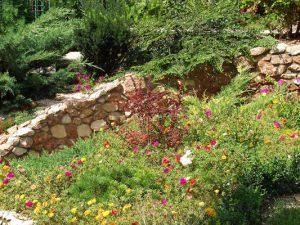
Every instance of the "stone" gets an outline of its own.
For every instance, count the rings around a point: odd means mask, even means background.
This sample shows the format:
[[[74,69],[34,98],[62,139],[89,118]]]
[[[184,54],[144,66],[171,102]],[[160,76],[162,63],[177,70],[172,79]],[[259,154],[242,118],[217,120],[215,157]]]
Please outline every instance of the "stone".
[[[120,79],[123,90],[122,92],[125,93],[130,93],[136,90],[143,89],[147,88],[146,87],[146,83],[145,78],[132,73],[129,73]]]
[[[6,143],[7,144],[4,144],[0,145],[0,151],[9,151],[13,149],[13,146]]]
[[[83,118],[85,118],[91,116],[93,113],[94,112],[90,109],[85,109],[85,111],[84,109],[80,115],[81,120]]]
[[[77,127],[77,133],[79,137],[89,137],[91,135],[92,131],[89,125],[85,124],[83,124]]]
[[[93,116],[82,119],[82,122],[88,124],[89,124],[93,121],[93,117],[91,117]]]
[[[0,135],[0,145],[6,142],[8,138],[8,136],[4,135]]]
[[[28,148],[32,147],[33,143],[33,139],[29,137],[25,137],[27,138],[21,139],[20,143],[20,147],[24,148]]]
[[[17,156],[21,156],[27,153],[27,149],[19,147],[14,147],[16,148],[13,148],[12,152]]]
[[[17,136],[12,136],[8,138],[6,143],[9,145],[15,146],[19,144],[20,140],[21,139]]]
[[[99,98],[97,101],[100,103],[105,103],[106,99],[103,97]]]
[[[67,135],[66,130],[64,125],[56,125],[50,128],[51,132],[51,133],[54,138],[61,139],[66,137]]]
[[[15,126],[11,127],[8,129],[7,130],[8,134],[12,134],[16,132],[18,128],[18,127],[16,124]]]
[[[35,145],[42,144],[48,141],[49,138],[50,140],[50,136],[49,134],[45,132],[41,132],[41,133],[36,134],[33,138]]]
[[[95,113],[93,117],[95,121],[96,120],[100,120],[105,118],[107,114],[104,110],[99,110],[99,111]]]
[[[68,124],[67,126],[66,124],[66,129],[68,137],[68,138],[73,139],[77,139],[78,135],[77,134],[77,126],[74,124]]]
[[[118,105],[116,104],[111,103],[107,103],[103,105],[103,109],[107,112],[114,112],[118,110]]]
[[[70,52],[63,56],[63,60],[70,61],[70,62],[75,61],[80,61],[84,58],[81,52],[76,51],[74,52]]]
[[[281,77],[285,79],[289,79],[287,80],[293,79],[297,77],[297,74],[295,73],[284,73],[286,74],[282,74]]]
[[[284,43],[279,43],[276,47],[277,52],[280,53],[280,54],[285,52],[287,47],[288,47],[288,45]]]
[[[300,64],[297,64],[296,63],[292,64],[289,68],[289,70],[291,70],[293,72],[300,72]]]
[[[258,63],[258,68],[260,73],[267,75],[274,75],[276,74],[276,70],[277,70],[275,66],[269,62],[261,60]]]
[[[253,56],[259,56],[267,52],[268,50],[267,48],[261,47],[257,47],[250,50],[250,55]]]
[[[98,120],[94,121],[91,125],[91,129],[95,131],[99,131],[102,127],[103,128],[107,125],[106,121],[102,120]]]
[[[277,75],[281,75],[286,72],[287,68],[287,66],[285,65],[279,65],[278,69],[277,67],[277,72],[276,73]]]
[[[33,136],[35,134],[34,130],[30,129],[32,128],[28,128],[24,127],[26,128],[22,128],[17,131],[14,135],[17,136],[22,137],[29,136]]]
[[[34,225],[34,221],[28,219],[14,212],[4,211],[0,211],[0,224],[2,224],[2,220],[5,225]],[[4,221],[4,220],[8,221],[7,223],[5,222]]]
[[[271,64],[276,65],[284,64],[288,64],[292,63],[293,59],[289,55],[285,54],[281,55],[273,55],[271,58]]]
[[[41,128],[42,131],[47,132],[49,131],[49,127],[47,126],[45,126]]]
[[[269,54],[265,56],[260,60],[266,61],[270,61],[271,59],[271,55]]]
[[[288,53],[293,56],[300,55],[300,44],[297,45],[289,46],[286,48],[287,53]]]
[[[293,57],[293,62],[299,64],[300,64],[300,55],[296,56]]]
[[[65,115],[64,117],[63,115],[62,121],[61,119],[62,124],[68,124],[72,122],[72,120],[70,116],[69,115]]]
[[[119,121],[123,119],[121,118],[125,116],[121,113],[119,112],[118,112],[112,112],[109,116],[109,120],[112,121]]]
[[[74,117],[73,122],[75,125],[80,125],[81,123],[81,119],[79,118],[75,118]]]

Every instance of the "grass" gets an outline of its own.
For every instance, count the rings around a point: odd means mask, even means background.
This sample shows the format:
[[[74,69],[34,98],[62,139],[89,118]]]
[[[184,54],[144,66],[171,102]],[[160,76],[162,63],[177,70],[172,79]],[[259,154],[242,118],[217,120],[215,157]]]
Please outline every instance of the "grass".
[[[145,145],[133,145],[125,141],[127,134],[133,131],[145,131],[137,120],[124,127],[100,132],[87,140],[80,140],[71,148],[38,157],[31,156],[18,160],[12,160],[9,167],[5,167],[3,161],[0,178],[4,179],[12,171],[15,176],[6,185],[0,184],[0,208],[17,211],[29,216],[42,225],[51,224],[233,224],[229,221],[236,221],[236,224],[260,224],[263,205],[268,196],[275,195],[277,190],[297,191],[297,181],[299,177],[299,130],[300,120],[299,116],[300,102],[287,95],[285,86],[276,85],[272,93],[254,98],[245,95],[246,87],[251,76],[242,70],[239,75],[219,94],[211,99],[200,100],[192,96],[184,96],[183,110],[174,124],[171,122],[163,124],[165,135],[157,135],[155,139],[148,139]],[[177,147],[167,147],[164,137],[173,129],[171,125],[179,127],[185,132],[180,133],[181,145]],[[185,166],[179,160],[189,149],[193,156],[186,157],[192,162]],[[238,210],[240,208],[253,208],[250,213]],[[290,215],[283,213],[289,218],[295,218],[294,211]],[[274,122],[278,122],[281,126],[276,128]],[[295,187],[287,190],[284,185]],[[280,212],[277,217],[281,220]],[[274,192],[270,192],[270,186]]]

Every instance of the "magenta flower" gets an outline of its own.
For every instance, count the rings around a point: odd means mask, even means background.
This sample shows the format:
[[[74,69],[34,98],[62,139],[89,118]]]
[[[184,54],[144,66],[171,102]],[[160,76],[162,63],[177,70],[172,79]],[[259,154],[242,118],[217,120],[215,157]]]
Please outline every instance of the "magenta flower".
[[[71,171],[66,171],[65,174],[66,177],[72,177],[72,175],[73,175]]]
[[[152,146],[154,147],[158,147],[159,146],[159,142],[156,140],[152,142]]]
[[[162,205],[165,206],[167,205],[168,201],[167,199],[162,199]]]
[[[183,177],[179,179],[179,183],[182,185],[185,185],[187,183],[187,179]]]
[[[82,85],[78,84],[76,87],[76,91],[79,92],[81,91],[82,87]]]
[[[32,201],[27,201],[25,204],[27,208],[32,208],[34,204]]]
[[[205,112],[204,112],[207,118],[211,118],[212,116],[212,110],[210,109],[205,109]]]
[[[7,174],[7,177],[9,180],[15,177],[15,174],[12,172],[11,172]]]
[[[1,157],[0,159],[0,164],[4,163],[3,162],[3,159]]]
[[[256,117],[257,120],[260,120],[262,117],[263,113],[261,112],[260,111]]]
[[[268,88],[264,88],[260,90],[261,95],[262,94],[266,94],[270,93],[270,89]]]
[[[276,121],[273,123],[275,128],[278,129],[281,127],[280,123],[277,121]]]
[[[136,146],[136,148],[135,146],[133,150],[134,152],[136,155],[139,151],[139,148]]]
[[[286,82],[282,79],[281,78],[278,82],[278,85],[281,86]]]
[[[87,85],[85,86],[86,90],[89,90],[87,91],[91,90],[91,85]]]

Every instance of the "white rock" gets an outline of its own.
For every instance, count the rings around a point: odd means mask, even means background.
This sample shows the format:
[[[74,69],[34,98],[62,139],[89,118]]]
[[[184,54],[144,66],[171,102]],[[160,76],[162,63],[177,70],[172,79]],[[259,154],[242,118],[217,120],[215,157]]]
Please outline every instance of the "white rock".
[[[267,48],[261,47],[257,47],[250,50],[251,57],[252,56],[259,56],[267,52],[269,50]]]
[[[13,135],[16,136],[22,137],[27,136],[33,136],[35,133],[32,129],[25,127],[20,129]]]
[[[9,145],[15,146],[19,143],[20,139],[21,138],[14,136],[12,136],[8,138],[7,143]]]
[[[13,212],[4,211],[0,211],[0,223],[1,225],[4,220],[9,221],[9,222],[3,224],[8,225],[33,225],[35,221],[29,220],[26,218]]]
[[[83,59],[84,58],[82,54],[80,53],[82,52],[71,52],[67,53],[64,57],[63,55],[63,60],[72,61],[79,61]]]
[[[300,44],[297,44],[299,45],[289,46],[287,47],[286,50],[290,55],[295,56],[300,54]]]
[[[276,47],[276,51],[277,49],[278,53],[284,53],[285,52],[287,47],[288,47],[288,45],[284,43],[279,43]]]

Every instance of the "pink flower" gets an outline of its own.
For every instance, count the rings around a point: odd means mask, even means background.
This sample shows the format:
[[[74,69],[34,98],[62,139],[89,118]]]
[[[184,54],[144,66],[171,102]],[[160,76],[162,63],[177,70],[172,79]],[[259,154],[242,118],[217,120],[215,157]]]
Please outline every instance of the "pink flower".
[[[273,123],[275,128],[278,129],[281,127],[280,123],[277,121],[276,121]]]
[[[134,147],[133,151],[136,155],[139,151],[139,148],[137,146],[135,147]]]
[[[146,150],[146,154],[147,156],[151,156],[152,154],[153,153],[149,150]]]
[[[260,120],[262,118],[263,114],[262,112],[259,112],[257,116],[256,117],[257,120]]]
[[[290,135],[289,134],[290,138],[295,139],[299,138],[298,137],[298,134],[295,133]]]
[[[286,82],[282,79],[281,78],[278,82],[278,85],[281,86]]]
[[[212,113],[211,109],[205,109],[205,112],[204,112],[207,118],[211,118],[212,117]]]
[[[218,141],[214,139],[210,141],[211,146],[214,147],[219,143],[216,142]]]
[[[89,90],[87,91],[91,90],[91,85],[87,85],[85,86],[86,90]]]
[[[65,174],[66,177],[72,177],[72,172],[70,171],[66,171]]]
[[[152,142],[152,146],[154,147],[158,147],[159,146],[159,142],[156,140]]]
[[[164,173],[166,174],[170,172],[170,168],[166,168],[163,170],[163,174]]]
[[[167,205],[168,201],[167,199],[162,199],[162,205],[165,206]]]
[[[285,135],[281,135],[279,138],[280,141],[285,141]]]
[[[15,177],[15,174],[12,172],[11,172],[7,174],[7,177],[9,180]]]
[[[32,208],[34,204],[32,201],[27,201],[25,204],[27,208]]]
[[[179,179],[179,183],[182,185],[185,185],[187,183],[187,179],[183,177]]]

